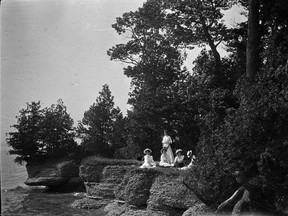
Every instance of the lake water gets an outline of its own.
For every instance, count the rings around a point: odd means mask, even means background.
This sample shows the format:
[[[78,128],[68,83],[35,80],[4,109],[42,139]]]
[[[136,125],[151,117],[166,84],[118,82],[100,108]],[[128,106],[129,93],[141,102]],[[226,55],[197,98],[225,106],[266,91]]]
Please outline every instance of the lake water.
[[[8,154],[8,148],[4,142],[1,149],[1,169],[2,167],[1,176],[1,209],[2,215],[8,215],[15,216],[22,215],[29,216],[40,215],[49,216],[53,215],[58,216],[83,216],[89,215],[98,216],[104,215],[104,212],[101,210],[87,210],[72,208],[71,205],[75,200],[79,199],[76,193],[47,193],[43,187],[30,187],[25,185],[24,182],[27,178],[27,174],[25,166],[21,166],[14,163],[15,156]]]

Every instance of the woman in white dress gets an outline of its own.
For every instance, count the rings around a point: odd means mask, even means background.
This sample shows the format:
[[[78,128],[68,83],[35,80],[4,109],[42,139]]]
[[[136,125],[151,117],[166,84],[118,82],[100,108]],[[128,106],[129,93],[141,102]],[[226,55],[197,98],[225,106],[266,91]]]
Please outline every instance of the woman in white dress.
[[[170,161],[170,159],[167,153],[167,151],[164,147],[161,151],[161,157],[160,159],[159,166],[167,167],[171,167],[172,165]]]
[[[142,168],[152,168],[156,167],[156,164],[153,159],[153,156],[149,155],[152,153],[152,150],[148,148],[147,148],[143,151],[145,155],[144,158],[144,163],[139,167]]]
[[[174,156],[171,148],[172,140],[170,136],[168,135],[166,130],[164,130],[164,135],[162,139],[162,148],[168,149],[167,150],[167,154],[169,158],[169,162],[172,163],[173,163],[174,159]]]

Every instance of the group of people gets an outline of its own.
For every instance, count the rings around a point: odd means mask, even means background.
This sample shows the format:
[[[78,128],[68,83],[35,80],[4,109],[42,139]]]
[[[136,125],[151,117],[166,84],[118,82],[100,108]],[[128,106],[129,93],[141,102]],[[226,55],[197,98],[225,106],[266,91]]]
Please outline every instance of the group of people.
[[[174,159],[174,155],[171,147],[172,141],[171,137],[167,134],[167,131],[164,131],[164,135],[162,140],[162,144],[161,155],[159,165],[161,167],[174,167],[178,168],[182,170],[189,169],[192,167],[195,160],[195,156],[193,155],[192,150],[191,150],[187,152],[187,156],[190,161],[190,163],[189,164],[185,166],[185,156],[181,153],[184,152],[180,149],[177,149],[175,153],[176,153],[176,157]],[[147,148],[144,151],[145,156],[144,157],[144,163],[139,167],[142,168],[151,168],[156,167],[156,163],[153,159],[153,156],[151,155],[152,151],[151,149]]]

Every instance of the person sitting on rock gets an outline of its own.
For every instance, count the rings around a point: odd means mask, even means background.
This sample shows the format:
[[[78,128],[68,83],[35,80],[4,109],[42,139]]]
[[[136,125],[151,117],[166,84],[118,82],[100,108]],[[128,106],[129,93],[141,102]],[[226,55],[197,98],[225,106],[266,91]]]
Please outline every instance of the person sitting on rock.
[[[139,167],[142,168],[152,168],[156,167],[156,164],[153,159],[153,156],[149,155],[152,153],[152,150],[148,148],[147,148],[143,151],[145,155],[144,158],[144,163]]]
[[[184,170],[191,169],[194,164],[196,157],[195,159],[195,154],[194,156],[192,150],[189,150],[187,153],[187,157],[192,160],[190,162],[188,165],[189,166],[185,166],[179,169]]]
[[[173,166],[179,168],[184,167],[184,155],[182,155],[182,151],[181,149],[177,149],[176,151],[176,155],[178,156],[175,157]]]
[[[165,148],[164,147],[161,151],[161,156],[159,166],[167,167],[171,167],[172,165],[171,160],[170,162],[170,158],[167,153],[167,149]]]

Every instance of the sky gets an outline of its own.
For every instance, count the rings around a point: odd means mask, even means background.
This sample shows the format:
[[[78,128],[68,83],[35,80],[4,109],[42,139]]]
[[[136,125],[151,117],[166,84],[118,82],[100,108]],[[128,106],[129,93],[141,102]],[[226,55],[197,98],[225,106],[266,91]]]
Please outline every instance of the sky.
[[[16,123],[16,117],[21,109],[26,107],[26,102],[39,101],[43,107],[48,107],[61,98],[66,106],[68,112],[74,120],[75,124],[82,119],[83,115],[96,100],[104,84],[108,84],[114,98],[115,105],[120,107],[124,115],[129,108],[127,104],[130,81],[123,73],[124,64],[110,60],[106,50],[119,43],[125,43],[127,38],[118,35],[111,25],[116,22],[116,18],[129,11],[134,11],[141,7],[145,0],[23,0],[3,0],[1,6],[1,109],[1,143],[5,142],[5,133],[12,131],[10,126]],[[233,8],[226,16],[226,21],[229,26],[240,20],[238,8]],[[187,62],[188,69],[193,68],[191,63],[199,49],[195,49],[189,56]]]

